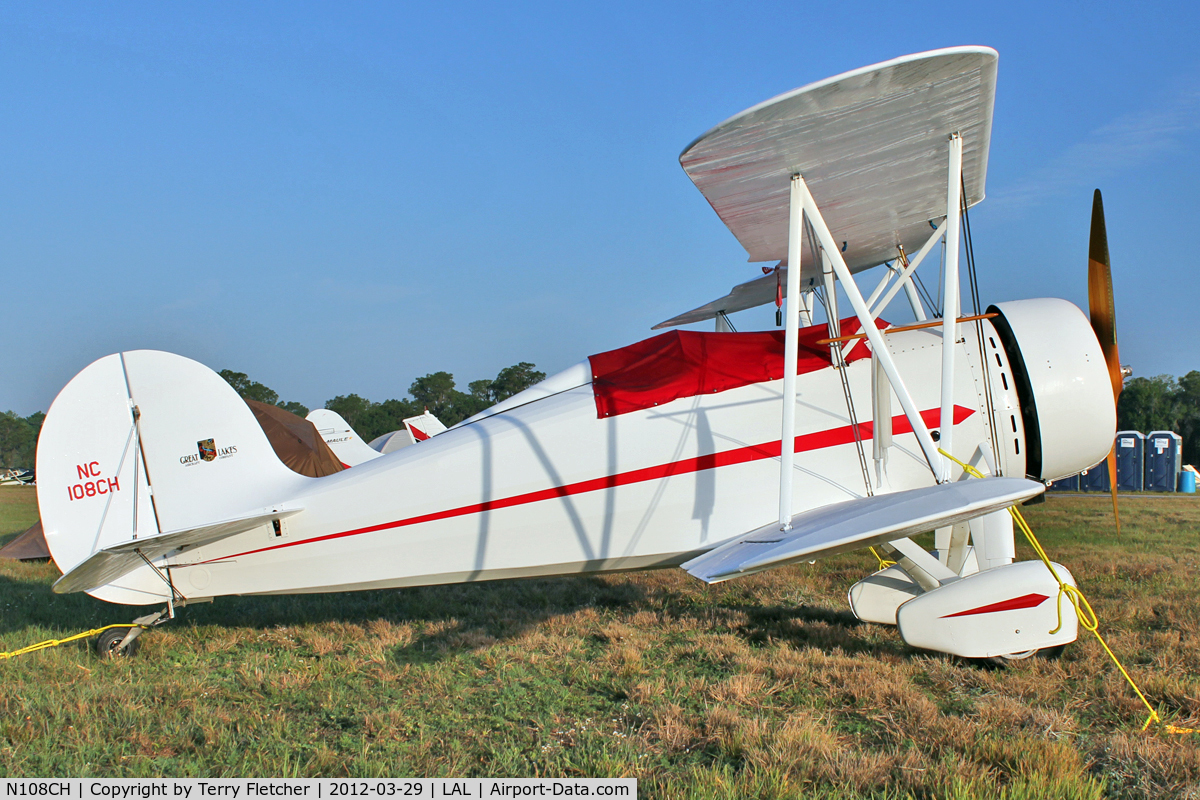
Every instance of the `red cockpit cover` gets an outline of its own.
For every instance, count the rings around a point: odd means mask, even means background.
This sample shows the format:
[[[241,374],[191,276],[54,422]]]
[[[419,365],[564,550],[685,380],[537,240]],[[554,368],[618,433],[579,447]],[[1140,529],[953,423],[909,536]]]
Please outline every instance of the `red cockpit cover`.
[[[635,344],[589,357],[593,378],[593,388],[598,417],[603,418],[658,406],[676,399],[714,393],[783,377],[784,331],[723,333],[674,330]],[[799,329],[798,375],[831,366],[830,346],[815,344],[829,335],[824,325]],[[850,362],[871,356],[865,340],[859,340],[846,359]],[[841,335],[852,335],[861,329],[857,317],[841,320]],[[888,323],[878,319],[877,326],[884,329]]]

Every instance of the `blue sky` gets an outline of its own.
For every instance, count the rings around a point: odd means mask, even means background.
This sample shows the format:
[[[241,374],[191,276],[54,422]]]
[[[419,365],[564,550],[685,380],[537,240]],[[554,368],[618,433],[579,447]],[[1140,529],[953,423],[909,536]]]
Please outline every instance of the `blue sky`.
[[[592,354],[647,337],[652,324],[710,300],[759,272],[677,165],[681,148],[716,123],[775,94],[846,70],[916,51],[961,44],[988,44],[1001,52],[987,200],[971,212],[983,301],[1059,295],[1086,306],[1087,229],[1093,188],[1104,191],[1114,269],[1122,358],[1139,376],[1200,370],[1194,310],[1200,291],[1191,243],[1200,217],[1200,51],[1195,46],[1200,4],[1094,5],[1045,2],[961,4],[947,15],[934,3],[693,3],[525,4],[277,3],[8,5],[0,10],[0,242],[5,346],[0,349],[0,410],[44,411],[64,382],[94,359],[118,350],[155,347],[242,372],[309,406],[350,391],[377,400],[402,396],[414,377],[445,368],[464,385],[524,359],[551,373]],[[765,308],[736,316],[740,329],[771,326]]]

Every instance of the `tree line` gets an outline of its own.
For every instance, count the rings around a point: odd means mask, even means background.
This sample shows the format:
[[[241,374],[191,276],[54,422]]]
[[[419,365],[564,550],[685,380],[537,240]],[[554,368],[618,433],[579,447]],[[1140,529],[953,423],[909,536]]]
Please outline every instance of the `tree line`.
[[[1123,430],[1135,430],[1145,433],[1158,430],[1169,430],[1180,434],[1182,441],[1182,459],[1185,464],[1200,464],[1200,371],[1194,370],[1179,378],[1163,375],[1147,378],[1133,378],[1126,382],[1118,403],[1118,429]]]
[[[403,419],[422,414],[427,408],[449,427],[543,380],[547,376],[531,363],[521,362],[501,370],[494,379],[485,379],[469,382],[466,392],[458,390],[452,373],[440,371],[417,378],[409,388],[409,396],[375,403],[356,394],[340,395],[326,402],[325,407],[338,413],[368,442],[377,437],[403,427]],[[11,411],[0,412],[0,469],[35,467],[37,439],[46,414],[40,411],[23,418]],[[303,418],[310,409],[295,401],[281,401],[278,393],[242,372],[225,369],[218,373],[243,398],[277,406]]]
[[[21,417],[11,411],[0,412],[0,469],[32,469],[34,465],[37,439],[46,414],[39,411],[27,417]]]
[[[440,371],[417,378],[409,387],[409,397],[373,402],[356,394],[340,395],[326,402],[325,408],[338,412],[366,442],[384,434],[402,428],[404,419],[422,414],[426,409],[435,415],[444,425],[451,426],[543,380],[547,376],[531,363],[521,362],[500,370],[495,379],[484,379],[469,382],[466,393],[458,389],[451,373]]]
[[[402,428],[404,419],[420,415],[427,409],[449,427],[545,379],[545,373],[537,370],[533,363],[521,362],[500,370],[495,379],[485,379],[469,382],[467,392],[458,390],[453,375],[445,371],[434,372],[418,378],[410,385],[407,397],[375,402],[355,394],[339,395],[325,402],[324,407],[337,413],[367,442],[385,434]],[[245,373],[223,370],[219,373],[243,398],[281,407],[302,418],[310,412],[308,408],[294,401],[282,402],[277,393],[261,383],[251,380]]]

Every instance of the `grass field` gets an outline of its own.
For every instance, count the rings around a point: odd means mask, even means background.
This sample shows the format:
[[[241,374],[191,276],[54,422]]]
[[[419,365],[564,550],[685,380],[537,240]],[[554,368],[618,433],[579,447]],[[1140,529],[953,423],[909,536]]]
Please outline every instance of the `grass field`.
[[[875,567],[870,554],[855,554],[707,588],[679,571],[281,598],[228,598],[185,609],[175,622],[146,636],[137,658],[103,662],[79,644],[0,662],[4,682],[0,713],[0,772],[7,775],[190,776],[636,776],[642,797],[748,798],[801,797],[1031,798],[1200,797],[1200,736],[1139,731],[1145,710],[1090,636],[1069,647],[1060,660],[1031,659],[999,670],[908,649],[893,628],[859,624],[846,608],[845,589]],[[1200,499],[1134,495],[1122,501],[1123,534],[1116,537],[1105,497],[1054,496],[1025,512],[1051,555],[1071,568],[1102,618],[1102,630],[1166,719],[1192,728],[1200,724]],[[132,618],[131,611],[78,595],[53,595],[54,565],[0,562],[0,650]],[[0,535],[22,530],[37,518],[32,489],[0,489]]]

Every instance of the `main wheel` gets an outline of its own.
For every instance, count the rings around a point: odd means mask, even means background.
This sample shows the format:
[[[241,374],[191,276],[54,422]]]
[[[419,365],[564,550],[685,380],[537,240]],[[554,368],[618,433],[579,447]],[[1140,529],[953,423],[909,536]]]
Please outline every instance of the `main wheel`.
[[[95,648],[98,656],[104,659],[111,658],[132,657],[136,652],[140,644],[140,637],[134,639],[123,647],[119,647],[121,643],[132,628],[110,628],[102,633],[95,639]]]
[[[1056,660],[1061,656],[1066,645],[1058,645],[1050,647],[1003,655],[979,660],[983,663],[998,667],[1005,667],[1015,662],[1035,657],[1047,660]]]

